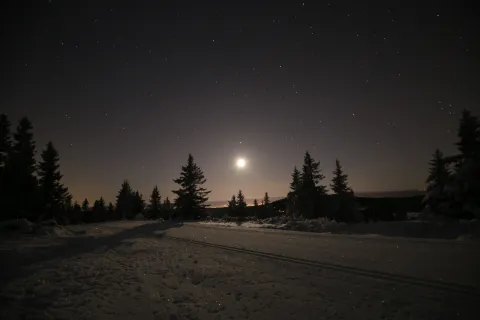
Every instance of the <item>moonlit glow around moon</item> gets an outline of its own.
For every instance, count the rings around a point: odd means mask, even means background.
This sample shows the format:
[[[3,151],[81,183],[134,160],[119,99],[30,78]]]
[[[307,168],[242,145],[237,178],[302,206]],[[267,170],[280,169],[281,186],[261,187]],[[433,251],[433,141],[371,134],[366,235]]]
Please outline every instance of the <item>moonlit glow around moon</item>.
[[[246,165],[246,160],[243,158],[238,158],[236,162],[237,169],[238,168],[244,168]]]

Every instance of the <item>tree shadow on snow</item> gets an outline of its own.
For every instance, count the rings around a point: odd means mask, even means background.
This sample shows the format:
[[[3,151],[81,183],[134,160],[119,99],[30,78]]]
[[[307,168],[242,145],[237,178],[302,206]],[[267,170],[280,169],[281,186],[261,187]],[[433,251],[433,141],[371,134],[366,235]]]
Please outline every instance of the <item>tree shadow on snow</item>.
[[[63,238],[59,239],[62,243],[59,245],[33,249],[27,253],[14,250],[6,251],[0,251],[0,287],[16,279],[24,277],[32,274],[48,266],[48,262],[55,260],[61,260],[70,258],[79,255],[93,252],[99,249],[105,252],[127,243],[126,240],[151,237],[160,238],[167,229],[182,227],[182,222],[171,221],[173,222],[149,223],[145,224],[110,235],[101,237],[81,237]]]

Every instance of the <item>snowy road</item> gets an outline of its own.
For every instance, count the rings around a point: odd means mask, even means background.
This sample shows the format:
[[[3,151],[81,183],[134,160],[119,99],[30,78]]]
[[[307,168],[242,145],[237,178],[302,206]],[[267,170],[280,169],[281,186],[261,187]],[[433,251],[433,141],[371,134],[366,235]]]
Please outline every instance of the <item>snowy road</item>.
[[[478,289],[479,251],[477,245],[440,241],[417,241],[396,239],[340,236],[271,231],[244,231],[200,226],[196,224],[179,225],[133,222],[119,222],[85,227],[86,234],[41,241],[4,241],[0,248],[1,269],[0,280],[0,319],[107,319],[374,319],[471,319],[480,295]]]

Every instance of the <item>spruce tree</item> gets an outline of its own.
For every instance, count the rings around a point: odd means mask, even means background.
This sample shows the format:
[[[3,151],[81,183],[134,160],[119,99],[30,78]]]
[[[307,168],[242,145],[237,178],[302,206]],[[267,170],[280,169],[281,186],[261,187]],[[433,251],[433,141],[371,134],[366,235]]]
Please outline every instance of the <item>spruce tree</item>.
[[[134,204],[135,206],[134,199],[134,194],[132,189],[128,180],[124,180],[122,184],[121,188],[117,194],[116,209],[121,219],[132,219],[134,216],[134,209],[135,211]]]
[[[302,167],[301,181],[302,181],[300,189],[298,193],[298,208],[301,213],[306,215],[309,219],[315,217],[315,213],[319,210],[318,206],[319,202],[319,196],[326,195],[326,186],[318,184],[325,178],[320,169],[320,162],[316,162],[307,150],[304,157],[304,163]]]
[[[171,210],[172,209],[172,205],[170,199],[169,201],[169,197],[166,197],[166,198],[163,203],[163,207],[168,210]]]
[[[347,178],[348,180],[348,175],[344,173],[342,168],[338,159],[336,159],[336,164],[335,169],[333,172],[333,177],[330,186],[333,192],[338,195],[353,195],[353,191],[348,185]]]
[[[134,208],[134,213],[136,214],[143,213],[143,212],[145,208],[145,202],[143,198],[143,195],[138,192],[140,191],[136,191],[133,196]]]
[[[299,210],[299,206],[298,201],[300,190],[301,192],[302,184],[301,174],[300,171],[296,168],[298,167],[294,166],[294,169],[291,175],[292,179],[291,183],[290,184],[290,190],[287,195],[287,214],[294,216],[296,216]]]
[[[261,214],[262,217],[267,217],[271,216],[271,204],[268,192],[265,192],[265,193],[264,197],[262,201]]]
[[[246,212],[247,204],[245,200],[244,194],[243,193],[240,189],[237,195],[237,215],[241,217],[242,217],[246,216]]]
[[[89,211],[89,203],[87,199],[88,198],[85,198],[82,204],[82,208],[81,206],[82,211],[87,212]]]
[[[107,220],[115,220],[115,215],[114,204],[113,206],[112,202],[109,202],[107,210]]]
[[[456,169],[453,175],[450,191],[455,205],[455,214],[457,218],[470,219],[475,217],[480,218],[480,179],[477,177],[480,177],[480,128],[479,119],[471,115],[470,111],[464,110],[461,117],[458,132],[458,136],[459,140],[456,144],[461,154],[457,157]]]
[[[237,214],[237,203],[236,196],[234,195],[232,195],[232,197],[230,201],[228,201],[228,215],[231,216],[236,216]]]
[[[258,207],[259,205],[257,199],[255,198],[253,202],[253,205],[254,207]]]
[[[203,214],[207,206],[206,203],[208,200],[208,194],[212,191],[207,191],[202,185],[206,183],[206,181],[203,172],[195,162],[193,156],[189,153],[187,164],[181,168],[180,178],[172,180],[179,185],[179,189],[171,191],[177,196],[174,202],[176,210],[181,218],[188,219],[196,218]]]
[[[11,196],[11,185],[6,178],[9,178],[5,174],[7,169],[9,169],[7,165],[8,159],[11,154],[12,148],[11,132],[10,131],[11,124],[6,114],[1,114],[0,117],[0,208],[2,208],[3,214],[0,215],[0,220],[5,220],[11,218],[10,214],[12,209]]]
[[[9,155],[10,155],[12,147],[11,133],[10,128],[11,128],[11,124],[6,114],[0,114],[0,172],[3,172],[3,168],[5,168],[7,161]]]
[[[269,207],[271,203],[270,204],[270,199],[268,193],[269,192],[265,192],[264,199],[263,197],[262,205],[265,207]]]
[[[427,185],[427,192],[423,202],[430,211],[437,214],[447,214],[449,211],[448,205],[449,205],[448,201],[447,186],[450,180],[450,173],[447,167],[446,162],[441,151],[438,149],[432,154],[432,159],[429,163],[430,167],[428,176],[426,181]]]
[[[304,157],[304,163],[302,167],[301,181],[302,181],[301,185],[301,189],[306,190],[315,190],[321,194],[326,194],[326,186],[320,185],[318,184],[325,178],[321,171],[320,167],[320,162],[316,162],[307,150]]]
[[[163,202],[162,209],[162,215],[164,219],[171,219],[172,217],[173,211],[173,207],[168,197],[167,196]]]
[[[8,167],[4,175],[4,181],[5,185],[9,190],[9,196],[13,207],[11,209],[14,213],[15,217],[20,218],[24,217],[30,219],[38,218],[37,214],[39,209],[38,194],[38,183],[35,176],[36,170],[36,162],[35,157],[36,153],[36,149],[32,131],[33,129],[32,123],[25,117],[20,120],[18,125],[14,134],[14,140],[6,166]]]
[[[73,207],[73,211],[76,212],[80,212],[82,209],[78,202],[76,201],[75,200]]]
[[[298,170],[296,166],[294,166],[294,169],[291,175],[292,176],[292,180],[290,184],[290,191],[295,193],[299,191],[301,187],[302,184],[300,171]]]
[[[48,142],[46,147],[41,156],[42,160],[39,165],[39,171],[38,173],[39,177],[40,195],[41,205],[43,210],[44,218],[50,218],[59,219],[62,207],[69,198],[69,194],[68,189],[61,182],[63,175],[59,172],[59,155],[52,142]]]
[[[467,110],[463,110],[458,131],[459,140],[456,144],[461,154],[463,159],[476,158],[480,157],[480,126],[479,119],[471,114],[471,112]]]
[[[97,222],[103,222],[107,220],[106,217],[106,211],[105,202],[102,196],[100,199],[95,201],[94,203],[93,210],[93,220]]]
[[[151,218],[158,218],[161,208],[161,197],[157,186],[156,185],[152,191],[150,198],[150,206]]]
[[[72,219],[71,223],[76,224],[81,222],[82,220],[82,209],[80,205],[77,201],[75,201],[73,206],[72,213]]]

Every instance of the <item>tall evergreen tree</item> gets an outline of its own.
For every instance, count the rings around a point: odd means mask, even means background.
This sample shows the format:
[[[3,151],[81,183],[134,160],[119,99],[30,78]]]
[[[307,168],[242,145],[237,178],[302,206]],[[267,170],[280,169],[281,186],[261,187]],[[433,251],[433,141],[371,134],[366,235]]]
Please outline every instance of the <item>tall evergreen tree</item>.
[[[242,190],[239,190],[237,196],[237,215],[243,217],[247,214],[246,213],[247,204],[245,200],[244,194],[243,194]]]
[[[173,206],[171,202],[167,196],[163,202],[162,209],[162,217],[165,219],[171,219],[173,214]]]
[[[121,188],[117,194],[116,209],[118,213],[122,219],[132,219],[134,216],[135,205],[134,200],[134,194],[132,189],[128,180],[124,180],[122,184]]]
[[[320,162],[316,162],[307,150],[304,157],[304,163],[302,167],[301,182],[302,180],[301,189],[306,190],[317,190],[321,194],[326,194],[326,186],[320,185],[318,184],[325,178],[321,171],[320,167]]]
[[[449,212],[447,186],[450,180],[450,173],[447,167],[446,162],[441,151],[437,148],[431,157],[433,157],[429,164],[430,165],[429,174],[426,181],[427,185],[427,192],[423,201],[427,208],[433,213],[446,214]]]
[[[456,144],[464,160],[465,159],[472,158],[476,158],[480,157],[480,126],[479,119],[471,114],[471,112],[467,110],[463,110],[458,131],[459,140]]]
[[[269,192],[265,192],[264,199],[263,197],[262,205],[265,207],[269,207],[271,203],[270,200],[268,193]]]
[[[80,205],[77,201],[75,201],[72,210],[72,216],[71,223],[76,224],[81,222],[82,220],[82,209]]]
[[[478,117],[474,117],[469,111],[464,110],[461,117],[458,132],[459,141],[456,144],[461,154],[457,157],[456,169],[453,175],[450,190],[455,205],[456,217],[465,219],[469,219],[475,217],[480,218],[480,179],[477,177],[480,177],[480,125]]]
[[[228,201],[227,210],[229,216],[236,216],[237,214],[237,203],[236,196],[234,195],[232,195],[232,197],[230,201]]]
[[[69,194],[68,189],[61,183],[62,175],[59,170],[59,155],[52,142],[48,142],[46,148],[41,155],[42,160],[39,165],[39,173],[40,196],[44,217],[45,218],[60,218],[61,209],[65,203],[69,198]]]
[[[75,201],[73,206],[73,210],[76,212],[80,212],[82,209],[78,202],[76,201]]]
[[[82,203],[82,208],[81,206],[82,211],[86,212],[89,211],[89,203],[87,199],[86,197]]]
[[[180,185],[179,189],[171,191],[178,197],[174,201],[176,210],[177,210],[181,218],[191,219],[197,217],[204,212],[207,206],[206,203],[208,200],[208,194],[212,191],[207,191],[202,185],[206,183],[203,171],[200,168],[194,161],[193,156],[189,153],[187,164],[181,168],[182,170],[179,178],[172,181]]]
[[[170,199],[169,201],[169,197],[166,197],[166,198],[163,203],[163,207],[168,210],[171,210],[172,209],[172,205]]]
[[[157,217],[161,209],[161,197],[157,186],[156,185],[152,191],[150,198],[150,209],[152,213],[153,216]]]
[[[7,164],[8,170],[5,171],[4,178],[5,187],[9,189],[9,197],[14,207],[11,209],[17,218],[24,217],[34,220],[38,207],[38,183],[35,176],[36,168],[36,162],[35,157],[36,153],[36,149],[32,131],[33,129],[32,123],[25,117],[20,120],[18,125],[14,134],[14,140],[10,155]]]
[[[304,163],[302,167],[301,181],[302,181],[300,189],[298,193],[297,201],[298,211],[310,218],[315,217],[316,212],[319,211],[319,196],[327,194],[326,186],[319,184],[325,178],[320,169],[320,163],[314,160],[307,150],[304,157]]]
[[[93,220],[96,222],[103,222],[107,220],[107,214],[105,204],[106,206],[105,201],[102,196],[100,199],[95,201],[94,203],[93,210]]]
[[[295,193],[299,191],[301,187],[302,184],[300,171],[298,170],[296,166],[294,166],[294,169],[291,175],[292,176],[292,180],[290,184],[290,191]]]
[[[12,146],[11,134],[10,130],[11,124],[6,114],[1,114],[0,117],[0,207],[5,214],[0,214],[0,220],[2,220],[10,218],[9,213],[12,208],[10,201],[11,199],[10,191],[11,185],[5,178],[9,177],[4,175],[7,169],[8,171],[7,163],[8,159],[11,154]]]
[[[259,205],[257,199],[255,198],[253,202],[253,205],[254,207],[258,207]]]
[[[333,177],[330,186],[333,192],[338,195],[353,195],[353,191],[348,185],[347,178],[348,180],[348,175],[344,173],[342,168],[338,159],[336,159],[336,164],[335,169],[333,172]]]
[[[261,214],[262,217],[269,217],[271,214],[271,202],[267,191],[265,193],[264,197],[262,201]]]
[[[134,208],[134,212],[135,214],[142,213],[144,213],[143,212],[145,208],[145,202],[143,198],[143,195],[138,192],[140,191],[136,191],[133,196]]]
[[[299,194],[302,188],[302,179],[300,171],[298,170],[296,166],[294,166],[294,169],[291,175],[292,179],[291,183],[290,184],[290,190],[287,195],[287,214],[294,216],[296,216],[299,210],[299,206],[298,202]]]
[[[6,165],[7,159],[11,152],[12,146],[11,134],[10,127],[11,129],[11,124],[6,114],[0,114],[0,173]]]
[[[107,210],[107,220],[115,220],[115,215],[114,204],[113,206],[112,202],[109,202]]]

